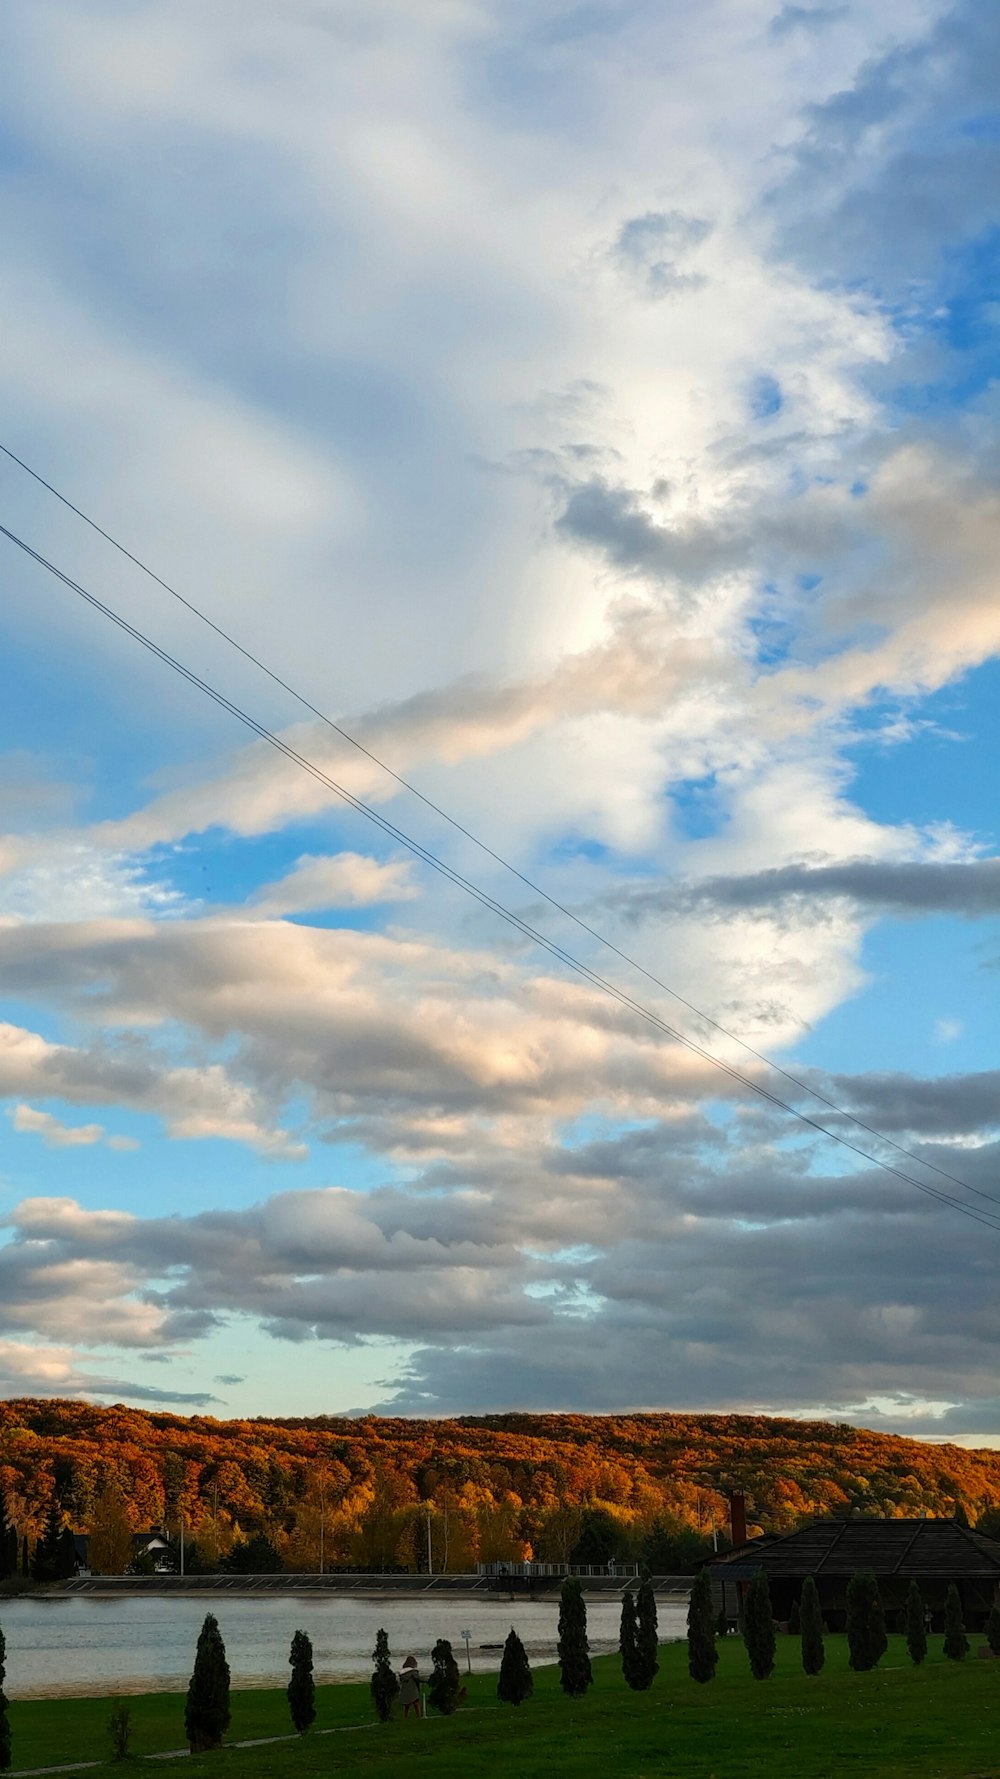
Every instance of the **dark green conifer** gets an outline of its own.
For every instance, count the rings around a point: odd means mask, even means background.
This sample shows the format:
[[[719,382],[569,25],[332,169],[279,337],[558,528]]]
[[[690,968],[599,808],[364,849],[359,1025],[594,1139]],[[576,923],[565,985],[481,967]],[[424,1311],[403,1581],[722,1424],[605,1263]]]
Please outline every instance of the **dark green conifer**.
[[[377,1632],[375,1649],[373,1655],[374,1668],[370,1683],[371,1696],[379,1719],[384,1723],[390,1719],[394,1701],[400,1690],[399,1680],[392,1666],[387,1634],[384,1628]]]
[[[315,1686],[313,1672],[313,1649],[310,1636],[298,1629],[293,1636],[290,1650],[289,1661],[292,1671],[287,1693],[290,1712],[295,1730],[303,1735],[311,1726],[315,1719]]]
[[[40,1582],[51,1582],[59,1579],[61,1545],[64,1528],[64,1517],[57,1497],[53,1494],[50,1504],[42,1537],[36,1543],[31,1562],[31,1577]]]
[[[9,1702],[4,1690],[6,1651],[4,1634],[0,1629],[0,1771],[8,1771],[12,1763],[12,1746],[9,1716]]]
[[[622,1597],[619,1644],[623,1677],[632,1690],[643,1690],[640,1678],[640,1662],[638,1648],[638,1626],[636,1598],[631,1588],[626,1588]]]
[[[799,1601],[795,1600],[792,1604],[789,1615],[788,1622],[788,1633],[791,1635],[799,1635],[801,1631],[801,1610]]]
[[[876,1578],[870,1572],[859,1572],[852,1576],[847,1589],[847,1632],[850,1667],[856,1671],[868,1671],[876,1666],[887,1646],[884,1615]]]
[[[690,1593],[687,1620],[688,1665],[691,1677],[700,1684],[714,1679],[718,1657],[716,1646],[713,1604],[710,1579],[706,1570],[702,1569],[697,1573]]]
[[[659,1670],[658,1655],[658,1619],[655,1594],[647,1571],[643,1573],[636,1599],[637,1627],[636,1637],[640,1679],[639,1691],[648,1689]]]
[[[429,1702],[438,1711],[445,1715],[450,1715],[457,1709],[461,1687],[461,1679],[450,1641],[439,1638],[432,1651],[432,1669],[428,1689]]]
[[[223,1642],[215,1616],[211,1613],[206,1616],[198,1640],[195,1662],[188,1690],[185,1709],[185,1728],[192,1754],[218,1748],[230,1721],[230,1671]]]
[[[753,1677],[760,1680],[768,1678],[774,1670],[776,1641],[769,1589],[765,1572],[761,1569],[757,1571],[748,1587],[744,1607],[744,1638]]]
[[[512,1626],[505,1641],[497,1687],[498,1698],[503,1702],[518,1705],[531,1696],[533,1689],[533,1678],[527,1656],[522,1642]]]
[[[926,1614],[924,1602],[917,1582],[914,1578],[910,1583],[906,1599],[905,1620],[906,1643],[910,1658],[914,1665],[922,1664],[927,1654]]]
[[[994,1656],[1000,1657],[1000,1606],[995,1603],[991,1607],[986,1630],[987,1643]]]
[[[952,1660],[963,1660],[969,1651],[969,1641],[964,1628],[962,1605],[957,1585],[953,1582],[947,1590],[945,1609],[945,1632],[943,1650],[945,1657]]]
[[[723,1638],[727,1636],[729,1631],[729,1621],[726,1612],[721,1608],[715,1619],[715,1632],[717,1637]]]
[[[558,1657],[562,1690],[569,1696],[578,1697],[583,1695],[593,1680],[587,1634],[587,1611],[579,1578],[569,1575],[562,1583],[558,1624]]]
[[[799,1605],[799,1613],[802,1663],[805,1674],[818,1675],[824,1664],[825,1657],[822,1616],[818,1591],[813,1577],[808,1577],[803,1584]]]

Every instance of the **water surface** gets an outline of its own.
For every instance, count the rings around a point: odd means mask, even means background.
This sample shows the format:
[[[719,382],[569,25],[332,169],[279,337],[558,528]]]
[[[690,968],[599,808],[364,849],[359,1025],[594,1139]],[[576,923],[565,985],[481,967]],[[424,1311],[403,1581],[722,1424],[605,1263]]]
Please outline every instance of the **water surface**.
[[[7,1693],[14,1698],[178,1690],[188,1685],[198,1633],[207,1610],[217,1613],[235,1686],[284,1686],[288,1679],[288,1650],[295,1629],[307,1630],[313,1642],[317,1683],[369,1677],[376,1630],[385,1626],[397,1667],[410,1652],[428,1669],[430,1649],[439,1636],[449,1638],[465,1671],[463,1630],[470,1630],[472,1668],[481,1671],[499,1668],[500,1646],[513,1623],[534,1663],[554,1660],[558,1602],[503,1601],[482,1597],[418,1599],[363,1599],[322,1595],[241,1596],[227,1593],[224,1597],[25,1597],[0,1600],[0,1622],[7,1641]],[[588,1599],[589,1636],[595,1654],[617,1646],[620,1600]],[[684,1635],[685,1605],[659,1600],[659,1631],[662,1639]]]

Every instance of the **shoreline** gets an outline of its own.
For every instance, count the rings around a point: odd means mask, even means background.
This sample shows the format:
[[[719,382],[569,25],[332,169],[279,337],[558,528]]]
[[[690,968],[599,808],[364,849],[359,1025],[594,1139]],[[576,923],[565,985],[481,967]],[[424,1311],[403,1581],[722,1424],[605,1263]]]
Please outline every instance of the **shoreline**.
[[[60,1602],[76,1599],[133,1599],[286,1597],[355,1600],[380,1602],[425,1600],[431,1598],[508,1606],[512,1604],[559,1604],[559,1585],[542,1588],[505,1590],[485,1587],[479,1577],[417,1577],[388,1581],[380,1577],[260,1576],[212,1576],[184,1577],[172,1575],[148,1577],[84,1577],[67,1584],[52,1584],[0,1592],[0,1610],[21,1601]],[[682,1601],[688,1597],[692,1578],[651,1578],[655,1597],[667,1601]],[[599,1584],[584,1578],[581,1583],[584,1594],[594,1600],[620,1600],[625,1584],[621,1581]]]

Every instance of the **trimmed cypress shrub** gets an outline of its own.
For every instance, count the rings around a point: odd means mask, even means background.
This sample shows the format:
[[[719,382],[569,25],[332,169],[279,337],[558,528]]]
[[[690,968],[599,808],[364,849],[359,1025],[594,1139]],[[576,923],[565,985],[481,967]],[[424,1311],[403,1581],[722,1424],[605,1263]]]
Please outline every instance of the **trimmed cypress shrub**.
[[[1000,1657],[1000,1606],[995,1604],[991,1607],[986,1630],[987,1643],[994,1656]]]
[[[635,1594],[627,1587],[622,1597],[619,1644],[623,1677],[631,1690],[642,1690],[639,1655],[637,1639],[638,1625]]]
[[[593,1682],[587,1634],[587,1611],[579,1578],[570,1575],[562,1583],[558,1624],[558,1659],[560,1671],[560,1684],[565,1694],[574,1697],[582,1696]]]
[[[847,1633],[849,1652],[849,1666],[856,1671],[868,1671],[876,1666],[887,1646],[884,1616],[876,1578],[869,1572],[859,1572],[852,1576],[847,1588]]]
[[[773,1616],[766,1574],[761,1568],[754,1576],[748,1587],[744,1607],[744,1639],[753,1677],[759,1680],[767,1679],[773,1671],[775,1661],[776,1641]]]
[[[963,1660],[969,1651],[969,1641],[965,1632],[961,1600],[956,1583],[951,1583],[947,1591],[945,1609],[945,1632],[943,1650],[945,1657],[952,1660]]]
[[[905,1619],[906,1642],[910,1658],[914,1665],[922,1665],[927,1653],[926,1616],[924,1602],[918,1585],[915,1579],[910,1582],[906,1600]]]
[[[12,1765],[12,1746],[9,1716],[9,1703],[3,1687],[5,1676],[6,1648],[4,1633],[0,1629],[0,1771],[7,1771]]]
[[[788,1633],[791,1635],[799,1635],[801,1631],[801,1610],[799,1601],[797,1600],[792,1603],[789,1615],[788,1622]]]
[[[497,1687],[498,1698],[503,1702],[518,1705],[533,1694],[533,1678],[524,1645],[512,1626],[505,1641]]]
[[[377,1632],[375,1649],[373,1653],[374,1670],[370,1682],[370,1691],[378,1717],[383,1723],[391,1718],[393,1704],[400,1689],[398,1678],[392,1666],[387,1634],[384,1628]]]
[[[192,1753],[204,1752],[219,1747],[230,1720],[230,1671],[223,1642],[216,1617],[210,1612],[205,1619],[198,1639],[195,1662],[185,1704],[185,1730]]]
[[[647,1690],[659,1670],[658,1655],[658,1619],[655,1595],[648,1573],[643,1573],[636,1599],[637,1627],[637,1651],[639,1659],[640,1690]]]
[[[808,1577],[803,1584],[799,1605],[801,1652],[803,1669],[807,1675],[818,1675],[822,1669],[825,1659],[822,1617],[818,1591],[813,1577]]]
[[[429,1703],[443,1715],[450,1715],[456,1710],[461,1689],[461,1679],[450,1641],[439,1638],[432,1651],[432,1669],[428,1689]]]
[[[688,1665],[691,1678],[700,1683],[708,1682],[714,1678],[718,1657],[715,1640],[715,1628],[711,1584],[706,1570],[701,1569],[696,1576],[690,1593],[687,1620]]]
[[[294,1727],[299,1734],[304,1734],[311,1726],[315,1719],[315,1686],[313,1674],[313,1649],[310,1636],[298,1629],[292,1638],[289,1660],[292,1671],[287,1693],[290,1712]]]
[[[717,1637],[723,1638],[727,1636],[729,1631],[729,1622],[725,1611],[721,1608],[715,1620],[715,1632]]]

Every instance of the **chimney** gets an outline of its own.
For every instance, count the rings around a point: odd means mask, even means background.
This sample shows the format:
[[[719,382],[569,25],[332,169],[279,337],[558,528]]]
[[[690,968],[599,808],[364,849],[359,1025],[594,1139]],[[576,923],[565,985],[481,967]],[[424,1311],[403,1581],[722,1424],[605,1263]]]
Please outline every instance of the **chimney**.
[[[747,1528],[745,1495],[743,1491],[733,1491],[730,1495],[730,1506],[731,1536],[734,1549],[747,1543]]]

